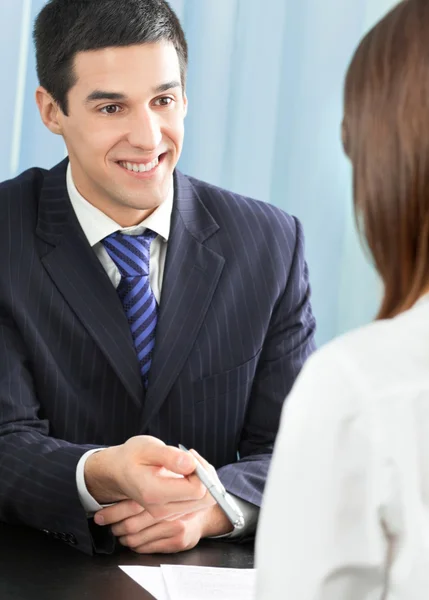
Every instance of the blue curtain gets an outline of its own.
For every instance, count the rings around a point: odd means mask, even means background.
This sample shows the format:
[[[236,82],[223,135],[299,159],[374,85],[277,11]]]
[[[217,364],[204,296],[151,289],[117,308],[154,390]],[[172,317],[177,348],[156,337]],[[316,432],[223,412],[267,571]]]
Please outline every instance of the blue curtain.
[[[203,0],[169,0],[185,28],[190,48],[190,64],[187,90],[190,104],[186,125],[186,143],[179,167],[185,172],[213,183],[276,205],[300,218],[304,226],[313,292],[313,304],[318,323],[318,343],[322,344],[338,334],[371,319],[375,314],[380,293],[380,285],[357,240],[351,208],[351,171],[342,151],[339,132],[342,115],[343,80],[349,60],[360,38],[377,19],[395,4],[393,0]],[[0,181],[13,176],[31,166],[51,167],[66,155],[62,139],[48,132],[41,123],[34,101],[34,93],[37,83],[31,33],[34,18],[46,0],[1,0],[0,51],[2,55],[0,108],[3,119],[0,151]]]

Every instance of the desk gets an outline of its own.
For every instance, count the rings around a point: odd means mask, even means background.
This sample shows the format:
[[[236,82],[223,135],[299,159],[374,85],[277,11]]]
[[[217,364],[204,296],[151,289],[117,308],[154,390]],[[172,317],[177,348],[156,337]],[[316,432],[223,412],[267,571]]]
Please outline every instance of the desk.
[[[174,564],[242,568],[253,568],[253,544],[235,544],[213,541],[203,541],[194,550],[174,555],[155,555],[149,556],[137,555],[125,549],[113,555],[88,556],[59,541],[49,538],[43,533],[26,528],[8,526],[0,523],[0,600],[152,600],[151,596],[118,568],[118,564],[156,566],[161,563]]]

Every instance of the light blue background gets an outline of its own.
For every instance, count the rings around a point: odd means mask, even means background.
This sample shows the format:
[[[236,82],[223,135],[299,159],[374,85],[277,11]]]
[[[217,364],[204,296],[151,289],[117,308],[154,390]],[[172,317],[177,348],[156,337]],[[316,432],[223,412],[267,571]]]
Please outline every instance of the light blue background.
[[[379,294],[379,284],[358,243],[351,210],[351,169],[342,152],[339,133],[342,114],[342,89],[346,68],[359,39],[378,18],[396,3],[391,0],[170,0],[182,22],[190,45],[188,92],[190,106],[186,126],[186,141],[179,167],[187,173],[233,190],[274,204],[299,217],[304,225],[313,294],[313,304],[318,323],[317,343],[322,344],[339,333],[370,320],[375,315]],[[46,0],[0,0],[0,51],[2,58],[0,70],[0,113],[3,117],[0,141],[0,180],[8,178],[31,166],[51,167],[66,155],[62,140],[48,132],[41,123],[34,100],[37,83],[31,33],[33,21]]]

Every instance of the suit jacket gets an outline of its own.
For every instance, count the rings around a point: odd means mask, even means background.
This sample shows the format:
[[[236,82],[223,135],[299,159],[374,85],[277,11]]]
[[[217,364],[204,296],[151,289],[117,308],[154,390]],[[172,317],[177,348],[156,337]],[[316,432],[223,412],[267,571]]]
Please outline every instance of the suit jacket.
[[[34,168],[0,185],[0,521],[25,524],[50,533],[88,553],[113,549],[113,537],[87,519],[76,490],[76,466],[83,453],[95,447],[120,444],[136,434],[154,435],[168,444],[196,448],[215,468],[228,491],[256,505],[260,504],[283,403],[304,361],[313,349],[314,320],[310,309],[308,275],[303,253],[303,237],[300,222],[272,206],[237,195],[175,172],[175,196],[154,351],[148,388],[144,391],[128,322],[116,292],[90,246],[73,211],[66,189],[67,159],[49,171]]]

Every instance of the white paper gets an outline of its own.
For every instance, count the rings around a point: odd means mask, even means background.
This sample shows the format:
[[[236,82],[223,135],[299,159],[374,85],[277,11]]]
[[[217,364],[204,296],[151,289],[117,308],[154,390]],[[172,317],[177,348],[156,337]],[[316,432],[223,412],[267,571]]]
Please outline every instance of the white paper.
[[[162,565],[158,567],[122,566],[120,568],[158,600],[254,600],[255,586],[255,569],[235,569],[208,567],[202,567],[171,565]]]
[[[123,571],[137,583],[146,590],[157,600],[170,600],[166,589],[162,572],[159,567],[131,566],[119,566]]]
[[[250,600],[254,599],[255,579],[255,569],[232,569],[226,568],[160,565],[170,600]]]

